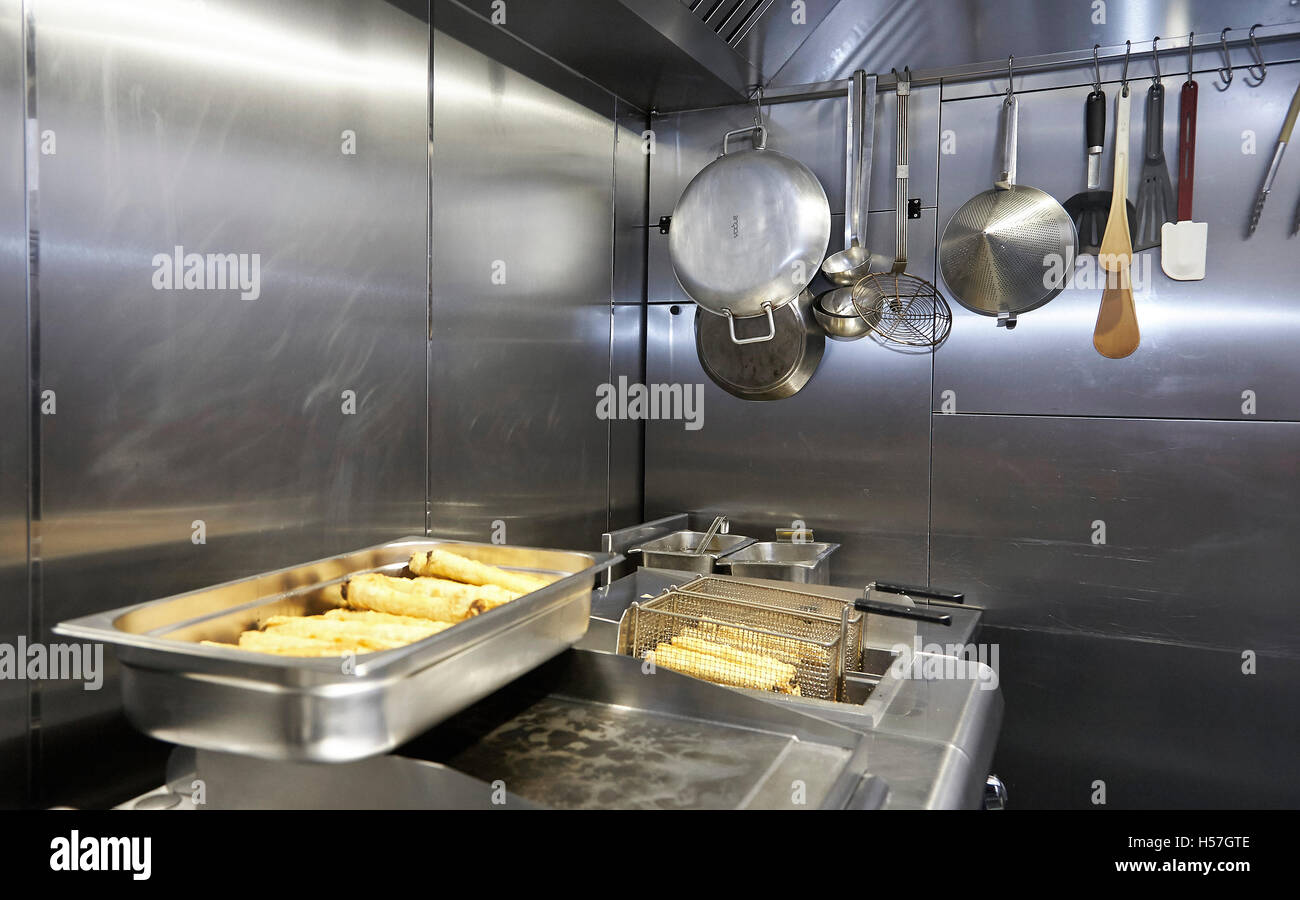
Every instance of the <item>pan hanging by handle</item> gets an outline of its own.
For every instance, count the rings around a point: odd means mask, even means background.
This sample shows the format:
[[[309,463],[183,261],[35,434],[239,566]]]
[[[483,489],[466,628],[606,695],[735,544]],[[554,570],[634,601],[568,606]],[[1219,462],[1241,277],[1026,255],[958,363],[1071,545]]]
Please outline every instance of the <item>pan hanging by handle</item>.
[[[757,117],[754,125],[725,133],[720,155],[697,173],[678,200],[671,219],[668,247],[674,273],[684,292],[706,313],[727,320],[727,334],[737,346],[775,341],[780,329],[773,315],[799,296],[816,274],[824,258],[830,234],[830,207],[823,187],[809,167],[788,156],[767,148],[767,130]],[[742,339],[737,333],[735,318],[766,318],[765,332]],[[732,149],[731,139],[750,134],[754,143],[751,149]]]
[[[1017,183],[1018,105],[1012,82],[1013,56],[1008,63],[1008,89],[1002,104],[1003,124],[1003,172],[992,188],[973,197],[954,213],[946,226],[940,244],[940,269],[945,282],[957,301],[973,312],[998,318],[998,324],[1013,328],[1017,316],[1046,304],[1064,289],[1073,270],[1078,247],[1074,221],[1060,203],[1044,191]]]

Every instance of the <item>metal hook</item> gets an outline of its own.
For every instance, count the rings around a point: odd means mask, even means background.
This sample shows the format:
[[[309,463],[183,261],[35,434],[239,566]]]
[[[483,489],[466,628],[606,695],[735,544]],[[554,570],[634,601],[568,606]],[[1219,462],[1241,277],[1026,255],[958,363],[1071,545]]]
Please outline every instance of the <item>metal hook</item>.
[[[754,85],[753,98],[755,102],[755,113],[754,122],[755,126],[762,127],[762,109],[763,85],[761,83]]]
[[[1008,62],[1008,86],[1006,96],[1009,98],[1013,96],[1013,73],[1014,55],[1009,55]]]
[[[1263,83],[1266,76],[1266,66],[1255,38],[1255,32],[1258,27],[1263,27],[1259,24],[1254,24],[1249,31],[1249,41],[1251,53],[1255,60],[1254,64],[1250,65],[1248,70],[1250,75],[1254,77],[1256,81],[1256,86]],[[1260,70],[1256,73],[1256,68]]]
[[[1131,40],[1126,40],[1126,49],[1123,63],[1122,82],[1122,92],[1124,96],[1128,96],[1129,92],[1128,71],[1131,52]]]
[[[1221,48],[1221,52],[1223,57],[1224,65],[1218,69],[1219,77],[1224,81],[1219,90],[1226,90],[1231,83],[1233,78],[1233,71],[1231,65],[1230,52],[1227,44],[1226,37],[1227,32],[1233,29],[1226,27],[1221,32],[1220,38]]]
[[[1161,76],[1157,45],[1159,40],[1159,36],[1154,36],[1152,40],[1152,47],[1153,63],[1155,71],[1154,79],[1154,83],[1159,84],[1161,81]]]
[[[1194,80],[1193,77],[1193,59],[1194,37],[1194,31],[1189,34],[1188,53],[1187,51],[1188,63],[1188,67],[1187,84],[1192,84]]]
[[[1100,92],[1101,88],[1101,80],[1099,68],[1098,53],[1101,44],[1095,44],[1092,52],[1094,72],[1094,92]]]

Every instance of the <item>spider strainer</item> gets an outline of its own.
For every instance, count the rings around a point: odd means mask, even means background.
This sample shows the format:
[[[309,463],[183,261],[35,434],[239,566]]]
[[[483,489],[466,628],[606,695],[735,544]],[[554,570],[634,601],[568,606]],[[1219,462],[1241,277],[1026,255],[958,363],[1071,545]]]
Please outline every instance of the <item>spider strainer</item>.
[[[1073,270],[1078,241],[1073,219],[1056,199],[1039,189],[1016,184],[1018,105],[1010,86],[1002,106],[1005,116],[1004,145],[1004,172],[993,188],[970,198],[949,220],[940,243],[940,268],[946,285],[960,304],[976,313],[1012,320],[1018,315],[1044,305],[1063,290]]]
[[[896,255],[891,271],[867,274],[854,285],[852,293],[853,304],[860,316],[872,325],[876,336],[892,342],[916,347],[935,346],[947,338],[951,328],[951,309],[933,284],[921,278],[906,273],[907,262],[908,148],[908,99],[910,95],[910,70],[906,68],[901,76],[894,70],[897,81],[897,114],[898,118],[895,220]]]

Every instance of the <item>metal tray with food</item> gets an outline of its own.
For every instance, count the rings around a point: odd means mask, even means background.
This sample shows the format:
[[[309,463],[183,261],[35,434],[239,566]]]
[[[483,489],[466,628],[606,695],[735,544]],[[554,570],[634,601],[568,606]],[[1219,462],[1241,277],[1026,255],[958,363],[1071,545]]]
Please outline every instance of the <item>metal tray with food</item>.
[[[621,558],[613,553],[564,551],[408,537],[384,544],[195,591],[64,622],[54,629],[59,634],[113,645],[122,666],[123,703],[127,717],[146,734],[174,743],[266,758],[327,762],[354,760],[390,750],[562,652],[586,634],[594,577]],[[438,577],[415,577],[415,556]]]

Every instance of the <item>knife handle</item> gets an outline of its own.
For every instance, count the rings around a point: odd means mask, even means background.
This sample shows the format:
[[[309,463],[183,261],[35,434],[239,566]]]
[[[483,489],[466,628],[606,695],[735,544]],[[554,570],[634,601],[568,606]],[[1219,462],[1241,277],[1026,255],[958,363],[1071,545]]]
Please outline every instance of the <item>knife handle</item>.
[[[1089,153],[1099,153],[1103,150],[1104,144],[1106,105],[1105,93],[1099,90],[1090,93],[1087,97],[1085,111],[1085,124],[1087,149]]]
[[[1196,124],[1197,118],[1198,84],[1194,81],[1184,82],[1180,95],[1180,106],[1178,206],[1178,221],[1188,221],[1192,219]]]

